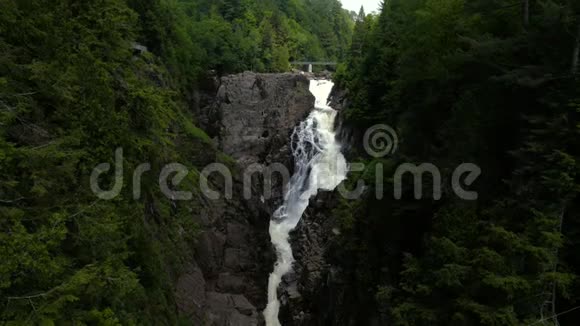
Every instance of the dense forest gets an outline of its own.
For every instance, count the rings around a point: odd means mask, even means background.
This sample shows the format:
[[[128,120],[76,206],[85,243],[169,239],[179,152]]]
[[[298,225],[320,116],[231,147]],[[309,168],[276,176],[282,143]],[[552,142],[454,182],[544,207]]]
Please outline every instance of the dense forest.
[[[263,72],[289,71],[289,60],[337,60],[345,58],[353,24],[351,16],[337,0],[293,1],[265,0],[104,0],[92,1],[0,0],[0,325],[162,325],[190,324],[178,315],[173,300],[173,279],[189,258],[197,227],[193,225],[190,214],[199,211],[199,200],[175,202],[163,197],[155,183],[162,164],[178,161],[189,164],[190,171],[197,171],[199,158],[212,157],[227,164],[232,160],[218,152],[205,133],[197,127],[187,101],[207,74],[224,74],[251,70]],[[125,171],[132,171],[141,163],[150,162],[152,174],[143,176],[142,195],[134,201],[130,187],[123,188],[121,196],[109,201],[97,199],[88,186],[92,169],[100,163],[115,161],[115,148],[123,148]],[[183,186],[195,190],[198,173],[190,173]]]
[[[359,14],[348,58],[335,76],[338,84],[347,91],[348,109],[342,114],[354,128],[362,130],[378,123],[388,124],[398,132],[400,149],[391,157],[370,160],[361,149],[358,157],[370,167],[363,173],[351,175],[351,183],[361,178],[375,180],[375,166],[380,163],[385,167],[385,199],[375,199],[373,191],[357,202],[344,201],[336,213],[341,216],[344,232],[335,258],[350,274],[350,293],[357,303],[345,316],[355,316],[359,324],[366,324],[369,314],[378,309],[386,325],[577,325],[580,299],[579,221],[578,206],[580,145],[579,141],[580,85],[578,70],[580,43],[580,3],[572,0],[390,0],[385,2],[379,15]],[[414,200],[412,182],[405,183],[402,201],[393,199],[393,172],[403,162],[436,164],[444,178],[442,199],[433,198],[431,176],[424,175],[423,200]],[[479,192],[478,201],[465,201],[454,196],[450,180],[452,170],[464,161],[480,165],[482,174],[470,188]]]
[[[345,11],[337,0],[0,0],[0,325],[193,325],[192,320],[176,311],[174,282],[190,258],[201,227],[191,221],[204,204],[198,188],[201,169],[209,162],[234,163],[199,126],[192,100],[210,78],[246,71],[270,73],[291,71],[292,60],[341,61],[333,78],[346,103],[340,115],[341,125],[359,135],[376,124],[390,125],[398,134],[398,150],[391,155],[374,159],[356,144],[346,154],[350,162],[364,162],[367,169],[349,174],[348,187],[363,179],[368,186],[383,178],[385,196],[378,198],[371,186],[358,200],[342,199],[330,214],[341,221],[326,258],[349,277],[342,285],[347,298],[333,318],[340,325],[453,325],[576,325],[580,315],[580,23],[580,1],[569,0],[385,0],[378,15]],[[130,186],[132,173],[142,163],[150,163],[151,173],[143,175],[139,196],[127,185],[114,200],[99,200],[88,185],[94,166],[116,160],[115,149],[122,149],[124,175],[109,175],[102,188],[123,180]],[[402,163],[434,163],[444,178],[441,198],[432,195],[433,179],[423,176],[423,197],[415,200],[413,182],[404,182],[402,199],[394,199],[393,174]],[[165,197],[156,185],[163,164],[179,161],[192,171],[181,185],[194,191],[193,201],[175,201]],[[478,193],[477,201],[457,198],[451,179],[455,167],[467,162],[478,165],[483,174],[467,188]],[[376,176],[377,166],[384,166],[383,175]]]

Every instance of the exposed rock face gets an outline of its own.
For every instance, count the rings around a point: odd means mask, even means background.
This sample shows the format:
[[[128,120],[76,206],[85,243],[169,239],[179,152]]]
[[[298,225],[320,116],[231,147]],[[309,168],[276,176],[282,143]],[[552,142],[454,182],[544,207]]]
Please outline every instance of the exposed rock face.
[[[307,325],[335,325],[328,321],[334,321],[333,314],[333,306],[337,298],[335,294],[330,295],[330,291],[336,275],[339,271],[334,269],[327,257],[327,250],[339,233],[335,226],[339,224],[332,215],[332,211],[337,202],[334,192],[321,192],[312,200],[296,230],[291,233],[291,242],[295,259],[292,273],[284,277],[282,288],[282,306],[280,316],[282,324],[286,326]]]
[[[350,285],[348,271],[343,270],[344,262],[349,258],[340,256],[340,238],[341,234],[340,223],[332,211],[339,205],[339,194],[335,192],[320,192],[315,198],[311,199],[310,204],[297,228],[291,235],[291,242],[295,259],[292,273],[284,278],[281,288],[282,304],[280,316],[283,326],[330,325],[353,325],[358,324],[355,316],[359,313],[352,307],[357,307],[356,303],[350,302],[354,290]],[[343,153],[347,158],[362,147],[362,137],[361,132],[342,123],[341,109],[348,105],[345,93],[335,88],[331,94],[331,106],[339,112],[335,126],[338,136],[343,148]]]
[[[217,98],[217,115],[221,117],[221,126],[219,136],[219,142],[222,150],[245,166],[254,163],[288,163],[289,153],[288,149],[289,135],[298,122],[302,120],[313,107],[314,98],[309,91],[309,80],[305,77],[298,74],[265,74],[245,73],[222,78]]]
[[[290,147],[290,137],[295,126],[304,119],[314,107],[314,97],[309,90],[309,79],[301,74],[260,74],[248,72],[241,74],[222,77],[216,100],[211,109],[208,122],[216,132],[213,136],[223,152],[235,159],[248,177],[252,178],[252,202],[259,200],[269,216],[282,203],[284,188],[293,172],[293,159]],[[265,183],[264,176],[270,176],[271,185]]]
[[[202,228],[191,264],[179,278],[176,287],[176,303],[181,313],[192,318],[196,324],[218,326],[234,325],[238,326],[257,325],[263,322],[261,312],[266,306],[267,280],[275,259],[270,246],[268,227],[271,214],[281,201],[283,193],[283,179],[278,177],[274,180],[271,198],[262,198],[264,178],[259,175],[251,179],[252,197],[244,200],[244,169],[251,166],[257,171],[263,172],[274,163],[283,164],[292,173],[293,160],[290,152],[289,139],[294,128],[313,108],[314,98],[309,91],[309,80],[300,74],[265,74],[245,73],[221,78],[218,85],[208,88],[205,93],[193,94],[194,108],[202,126],[214,140],[218,148],[236,161],[240,171],[234,171],[234,186],[232,199],[208,200],[194,215]],[[206,93],[213,89],[217,94],[213,98]],[[214,182],[213,186],[220,187],[219,182]]]
[[[233,198],[207,202],[195,216],[203,229],[190,267],[181,275],[176,286],[177,306],[182,313],[191,317],[196,325],[224,326],[228,325],[245,326],[264,324],[261,311],[265,308],[268,276],[275,260],[268,233],[268,227],[271,214],[281,204],[283,193],[283,179],[274,178],[271,198],[261,198],[264,193],[264,174],[275,162],[287,167],[291,176],[294,162],[290,150],[290,136],[295,126],[313,109],[314,97],[309,93],[309,79],[302,74],[265,74],[245,73],[214,80],[215,84],[203,93],[194,94],[193,101],[197,103],[196,112],[200,124],[214,140],[217,147],[236,161],[240,171],[234,174],[234,187]],[[336,217],[332,213],[338,202],[338,194],[331,192],[321,192],[310,204],[297,228],[290,236],[295,258],[294,271],[285,277],[280,288],[281,302],[280,319],[283,326],[326,325],[355,325],[356,305],[349,301],[354,290],[349,284],[348,271],[343,271],[338,243],[341,231]],[[334,90],[331,105],[340,112],[336,126],[347,157],[362,144],[360,132],[341,124],[340,109],[348,105],[345,94]],[[243,197],[243,170],[249,167],[254,168],[258,176],[251,179],[252,197],[246,201]]]

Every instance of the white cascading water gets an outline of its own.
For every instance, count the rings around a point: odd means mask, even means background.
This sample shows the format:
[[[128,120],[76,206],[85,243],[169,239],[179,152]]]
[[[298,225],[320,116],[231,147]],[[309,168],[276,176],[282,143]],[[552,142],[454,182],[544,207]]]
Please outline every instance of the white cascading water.
[[[341,146],[336,139],[334,124],[337,112],[327,105],[329,95],[334,84],[327,80],[311,80],[310,85],[310,92],[316,97],[315,108],[304,122],[295,128],[291,138],[293,155],[295,160],[295,172],[288,185],[283,204],[276,211],[271,219],[269,231],[272,243],[276,250],[278,258],[273,271],[270,275],[268,287],[268,303],[264,313],[265,321],[267,326],[280,326],[278,315],[280,306],[277,291],[283,276],[291,270],[294,259],[289,241],[289,234],[298,224],[309,203],[309,199],[318,193],[319,189],[330,191],[335,189],[345,178],[348,170],[346,161],[341,152]]]

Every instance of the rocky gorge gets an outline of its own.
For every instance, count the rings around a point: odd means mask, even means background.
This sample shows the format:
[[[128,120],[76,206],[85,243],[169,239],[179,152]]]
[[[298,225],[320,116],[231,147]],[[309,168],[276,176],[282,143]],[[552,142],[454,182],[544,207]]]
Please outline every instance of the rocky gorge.
[[[234,191],[231,199],[208,200],[195,219],[203,227],[195,249],[195,259],[178,279],[176,287],[176,302],[181,313],[191,317],[202,325],[259,325],[264,323],[261,311],[265,308],[267,281],[275,259],[268,233],[268,224],[273,212],[281,203],[284,193],[283,180],[274,178],[271,197],[263,198],[264,174],[271,164],[283,164],[293,173],[293,159],[290,147],[290,137],[294,128],[314,108],[314,99],[308,88],[310,76],[295,73],[279,74],[242,73],[212,80],[213,85],[194,97],[195,114],[218,148],[233,159],[238,170],[234,175]],[[340,271],[327,262],[328,249],[340,232],[336,227],[337,223],[331,213],[338,201],[333,192],[321,192],[311,203],[301,222],[290,237],[296,260],[293,271],[285,277],[279,291],[281,305],[280,320],[283,325],[322,325],[332,321],[338,294],[335,285],[340,283]],[[258,172],[251,180],[252,197],[244,200],[243,176],[249,166]]]

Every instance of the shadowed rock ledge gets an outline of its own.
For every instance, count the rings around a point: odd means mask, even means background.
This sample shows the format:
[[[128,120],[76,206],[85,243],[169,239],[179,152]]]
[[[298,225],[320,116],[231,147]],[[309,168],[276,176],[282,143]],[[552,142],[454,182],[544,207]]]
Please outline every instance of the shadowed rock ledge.
[[[284,164],[292,174],[293,164],[289,141],[293,129],[313,108],[314,98],[309,91],[309,80],[301,74],[266,74],[245,73],[223,77],[207,87],[206,93],[194,95],[193,105],[201,126],[214,140],[217,147],[235,161],[233,195],[231,199],[205,200],[205,204],[193,215],[202,228],[191,264],[178,279],[176,286],[176,304],[181,313],[192,318],[196,324],[218,326],[234,325],[239,326],[263,324],[261,313],[266,304],[267,280],[275,258],[270,245],[268,227],[271,214],[280,203],[283,195],[283,185],[280,177],[274,180],[271,198],[263,198],[263,176],[259,173],[251,179],[252,199],[243,199],[243,170],[250,166],[262,172],[273,163]],[[224,185],[218,181],[211,180],[215,191]]]

